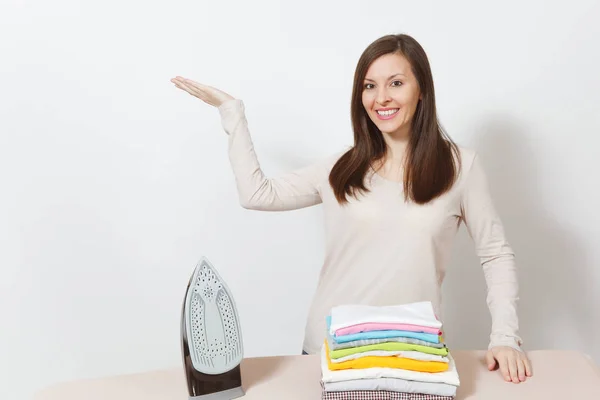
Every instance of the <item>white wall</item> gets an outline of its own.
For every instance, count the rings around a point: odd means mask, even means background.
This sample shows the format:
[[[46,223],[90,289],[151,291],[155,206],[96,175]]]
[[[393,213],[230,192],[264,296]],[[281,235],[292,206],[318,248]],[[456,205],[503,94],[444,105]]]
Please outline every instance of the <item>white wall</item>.
[[[599,179],[600,89],[599,2],[579,0],[571,3],[542,1],[462,2],[187,1],[151,2],[128,0],[93,2],[4,0],[0,5],[0,185],[0,399],[25,399],[42,386],[73,379],[180,366],[179,315],[184,288],[197,259],[206,254],[226,278],[240,310],[247,356],[297,354],[301,348],[304,320],[323,256],[320,207],[285,213],[251,212],[239,207],[217,111],[173,87],[169,79],[178,74],[219,87],[244,100],[255,144],[264,171],[271,176],[302,165],[351,143],[349,99],[355,64],[366,44],[386,33],[409,32],[423,44],[432,62],[441,120],[454,139],[482,153],[509,238],[517,254],[521,280],[521,331],[527,349],[559,348],[584,350],[600,362],[600,295],[594,290],[600,283]],[[461,231],[445,288],[446,329],[453,348],[484,348],[488,341],[489,319],[485,303],[485,283],[468,235]]]

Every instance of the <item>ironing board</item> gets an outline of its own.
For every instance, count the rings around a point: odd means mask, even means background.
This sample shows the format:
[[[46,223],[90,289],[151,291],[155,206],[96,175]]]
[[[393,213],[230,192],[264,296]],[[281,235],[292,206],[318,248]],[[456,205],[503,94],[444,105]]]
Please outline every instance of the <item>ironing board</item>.
[[[534,371],[534,376],[519,384],[505,382],[498,371],[488,371],[484,361],[485,351],[462,351],[456,350],[452,353],[462,382],[455,400],[479,399],[486,400],[510,400],[591,399],[600,399],[600,370],[587,355],[574,351],[552,350],[538,350],[528,352]],[[319,356],[314,355],[295,355],[245,358],[241,365],[243,384],[247,394],[239,400],[319,400],[321,396]],[[188,400],[182,367],[171,369],[59,384],[38,393],[33,400]]]

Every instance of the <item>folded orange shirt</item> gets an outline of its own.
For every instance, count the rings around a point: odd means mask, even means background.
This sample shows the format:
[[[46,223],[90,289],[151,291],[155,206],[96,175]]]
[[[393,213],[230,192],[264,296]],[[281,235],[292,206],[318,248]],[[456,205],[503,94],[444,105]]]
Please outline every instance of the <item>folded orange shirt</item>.
[[[325,340],[326,351],[328,366],[330,370],[361,369],[372,368],[388,368],[403,369],[422,372],[440,372],[447,371],[449,366],[446,362],[416,360],[395,356],[366,356],[337,363],[331,363],[329,348],[327,340]]]

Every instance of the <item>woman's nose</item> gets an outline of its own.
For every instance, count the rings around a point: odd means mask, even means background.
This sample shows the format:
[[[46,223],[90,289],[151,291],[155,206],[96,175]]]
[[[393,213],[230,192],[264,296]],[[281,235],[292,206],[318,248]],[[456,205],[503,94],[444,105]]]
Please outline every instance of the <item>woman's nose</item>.
[[[384,104],[388,103],[391,100],[389,94],[387,90],[383,89],[384,90],[379,90],[377,96],[377,102],[383,105]]]

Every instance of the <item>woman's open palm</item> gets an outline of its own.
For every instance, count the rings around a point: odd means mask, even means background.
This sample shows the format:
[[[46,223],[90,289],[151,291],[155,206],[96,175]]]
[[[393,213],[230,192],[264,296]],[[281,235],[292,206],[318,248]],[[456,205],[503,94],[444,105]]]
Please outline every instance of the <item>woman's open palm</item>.
[[[183,90],[196,97],[208,104],[213,106],[218,107],[226,101],[234,99],[233,97],[226,93],[210,86],[201,84],[191,80],[178,76],[170,80],[178,88]]]

